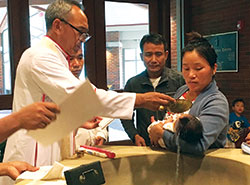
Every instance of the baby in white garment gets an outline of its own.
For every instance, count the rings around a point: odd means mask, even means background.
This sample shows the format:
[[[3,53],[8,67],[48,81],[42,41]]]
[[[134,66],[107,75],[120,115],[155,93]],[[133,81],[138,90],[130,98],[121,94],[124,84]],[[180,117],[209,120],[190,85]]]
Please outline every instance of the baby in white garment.
[[[166,130],[168,130],[174,133],[179,133],[179,137],[184,140],[190,143],[195,143],[199,141],[202,137],[202,133],[203,129],[202,125],[199,119],[196,117],[189,114],[174,114],[166,116],[166,119],[162,120],[155,121],[150,124],[148,128],[148,132],[150,132],[150,130],[154,125],[159,124]],[[166,148],[165,144],[162,138],[158,140],[158,143],[162,148]]]

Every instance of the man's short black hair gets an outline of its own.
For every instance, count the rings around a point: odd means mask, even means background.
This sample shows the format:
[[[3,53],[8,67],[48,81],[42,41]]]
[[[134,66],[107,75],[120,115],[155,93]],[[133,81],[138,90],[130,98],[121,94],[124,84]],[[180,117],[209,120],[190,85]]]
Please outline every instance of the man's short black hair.
[[[140,42],[140,47],[142,54],[143,52],[143,48],[145,43],[152,43],[156,45],[158,45],[163,44],[164,46],[164,51],[167,51],[168,48],[166,40],[164,39],[162,35],[156,33],[152,33],[150,34],[144,35]]]

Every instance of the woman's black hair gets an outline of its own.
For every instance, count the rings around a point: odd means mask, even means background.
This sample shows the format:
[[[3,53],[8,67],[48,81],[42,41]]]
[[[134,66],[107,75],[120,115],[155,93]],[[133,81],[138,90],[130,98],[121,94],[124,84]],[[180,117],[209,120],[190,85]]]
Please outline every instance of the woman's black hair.
[[[214,69],[214,65],[217,61],[217,55],[214,49],[211,45],[206,38],[202,37],[199,33],[195,32],[191,32],[186,34],[187,38],[187,43],[183,50],[182,51],[182,58],[186,52],[191,52],[195,50],[198,54],[208,61],[208,62],[212,69],[213,67]]]

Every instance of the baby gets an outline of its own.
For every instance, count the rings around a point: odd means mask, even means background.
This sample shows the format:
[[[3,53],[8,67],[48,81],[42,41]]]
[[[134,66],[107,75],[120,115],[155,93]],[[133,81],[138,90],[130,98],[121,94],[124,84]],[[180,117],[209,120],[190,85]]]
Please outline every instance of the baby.
[[[189,114],[177,114],[174,116],[168,116],[167,119],[160,121],[155,121],[151,123],[148,128],[148,132],[149,132],[153,125],[160,124],[161,124],[163,128],[177,134],[179,133],[179,137],[187,142],[192,143],[196,143],[202,138],[202,134],[203,128],[201,123],[199,119]],[[166,147],[162,138],[158,140],[158,144],[163,148],[167,148]]]

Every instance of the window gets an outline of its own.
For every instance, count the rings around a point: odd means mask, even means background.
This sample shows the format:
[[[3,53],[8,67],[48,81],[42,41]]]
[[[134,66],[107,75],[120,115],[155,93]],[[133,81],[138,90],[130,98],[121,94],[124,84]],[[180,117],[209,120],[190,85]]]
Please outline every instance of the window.
[[[107,58],[106,56],[107,64],[107,84],[110,89],[123,89],[126,82],[129,78],[143,71],[145,68],[140,58],[140,53],[139,44],[141,37],[149,32],[149,12],[147,4],[127,3],[105,1],[105,11],[106,33],[106,50]]]
[[[47,9],[48,4],[42,5],[44,4],[32,4],[29,9],[30,17],[30,27],[31,45],[37,44],[35,43],[40,40],[46,33],[45,15],[46,7]]]
[[[123,58],[124,64],[124,69],[123,74],[126,74],[123,77],[123,82],[127,82],[127,80],[136,75],[140,73],[145,70],[145,67],[143,61],[141,61],[140,54],[140,49],[138,46],[137,48],[127,49],[123,49],[123,54],[124,60]],[[139,40],[137,40],[139,46]],[[125,84],[124,83],[122,87],[124,87]]]
[[[7,95],[12,93],[11,80],[11,68],[9,54],[9,41],[8,22],[8,17],[7,12],[6,1],[3,1],[5,2],[0,4],[2,5],[0,8],[0,38],[1,42],[0,43],[0,52],[1,50],[0,57],[0,94],[3,95]]]
[[[123,89],[128,79],[142,72],[145,68],[143,63],[140,58],[140,51],[139,44],[142,37],[149,32],[149,9],[147,4],[130,3],[126,3],[105,1],[105,11],[106,33],[106,50],[107,72],[107,83],[108,89],[114,90],[117,89]],[[120,120],[116,118],[109,126],[109,141],[113,141],[129,139],[121,124]]]
[[[0,41],[1,39],[0,46],[0,52],[1,50],[0,57],[0,95],[9,95],[12,93],[11,80],[11,68],[9,46],[9,35],[8,24],[7,5],[7,1],[6,0],[2,1],[1,0],[0,9]],[[5,149],[6,141],[0,143],[0,162],[2,162]],[[10,114],[12,110],[1,110],[0,113],[0,119]]]

